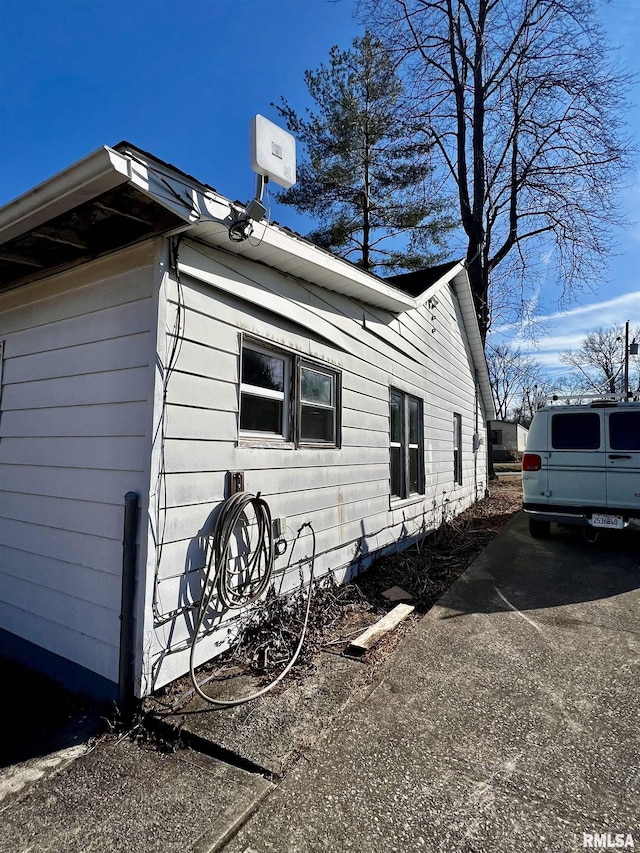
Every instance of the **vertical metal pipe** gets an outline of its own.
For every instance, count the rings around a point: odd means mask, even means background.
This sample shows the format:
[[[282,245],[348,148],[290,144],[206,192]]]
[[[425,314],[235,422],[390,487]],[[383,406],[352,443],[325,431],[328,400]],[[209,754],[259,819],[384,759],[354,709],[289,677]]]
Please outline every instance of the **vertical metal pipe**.
[[[118,703],[121,714],[126,717],[132,712],[134,699],[134,630],[135,626],[134,609],[136,574],[136,545],[138,522],[138,494],[132,490],[125,494],[122,574],[119,663]]]

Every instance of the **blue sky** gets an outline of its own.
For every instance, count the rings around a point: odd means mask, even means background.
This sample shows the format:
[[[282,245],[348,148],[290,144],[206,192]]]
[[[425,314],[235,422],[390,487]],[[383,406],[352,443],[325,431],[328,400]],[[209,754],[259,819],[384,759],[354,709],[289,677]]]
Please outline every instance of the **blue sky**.
[[[253,195],[255,182],[249,163],[249,124],[254,113],[278,118],[270,104],[284,94],[295,105],[305,100],[304,70],[327,60],[329,48],[335,43],[349,45],[360,29],[352,19],[352,0],[206,0],[200,3],[163,0],[114,0],[3,0],[0,43],[0,205],[102,145],[127,140],[212,185],[225,196],[245,200]]]
[[[332,44],[348,47],[361,29],[352,18],[353,0],[207,0],[201,3],[140,0],[104,3],[99,0],[4,0],[0,42],[0,206],[101,146],[127,140],[217,188],[223,195],[246,202],[254,193],[254,176],[249,167],[249,121],[257,112],[277,121],[271,102],[283,95],[299,110],[308,102],[302,73],[326,61]],[[546,336],[541,337],[535,354],[547,368],[557,364],[557,350],[578,345],[588,330],[627,320],[640,326],[640,168],[629,176],[623,204],[634,224],[617,235],[618,253],[611,261],[606,279],[569,311],[561,315],[555,310],[556,284],[549,278],[540,288],[537,311],[545,320]],[[640,9],[636,0],[613,0],[605,19],[612,41],[621,45],[620,58],[636,73],[640,72]],[[290,209],[273,204],[273,218],[303,233],[308,225]],[[628,117],[631,130],[640,140],[639,84],[632,91],[633,108]]]

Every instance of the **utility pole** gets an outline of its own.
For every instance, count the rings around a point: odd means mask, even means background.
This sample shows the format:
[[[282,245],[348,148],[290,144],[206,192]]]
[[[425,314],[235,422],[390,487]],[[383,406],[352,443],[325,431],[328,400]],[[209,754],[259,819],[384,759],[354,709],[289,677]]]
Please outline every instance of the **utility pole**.
[[[625,323],[625,338],[624,345],[625,349],[624,351],[625,355],[624,366],[624,399],[628,401],[629,395],[629,323],[628,319]]]

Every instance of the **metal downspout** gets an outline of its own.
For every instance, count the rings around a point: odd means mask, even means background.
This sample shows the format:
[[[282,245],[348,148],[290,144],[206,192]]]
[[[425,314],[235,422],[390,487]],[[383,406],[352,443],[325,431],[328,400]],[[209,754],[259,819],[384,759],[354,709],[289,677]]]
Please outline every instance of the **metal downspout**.
[[[475,418],[474,431],[475,441],[478,445],[474,453],[474,486],[475,500],[478,501],[478,455],[480,450],[479,433],[479,413],[478,415],[480,393],[479,395],[479,373],[478,368],[474,369],[475,389]]]
[[[118,697],[118,706],[121,714],[125,717],[129,716],[133,710],[134,698],[134,633],[135,627],[134,606],[136,575],[136,543],[138,528],[138,492],[130,491],[125,494],[122,573],[119,658]]]

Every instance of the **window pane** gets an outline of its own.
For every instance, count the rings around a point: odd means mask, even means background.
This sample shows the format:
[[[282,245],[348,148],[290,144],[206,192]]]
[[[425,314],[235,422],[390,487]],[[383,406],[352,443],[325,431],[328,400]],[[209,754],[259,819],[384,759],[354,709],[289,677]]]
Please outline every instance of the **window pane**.
[[[284,359],[244,347],[242,357],[242,382],[248,384],[275,391],[284,391]]]
[[[640,412],[618,412],[611,413],[609,421],[610,433],[610,444],[612,449],[619,450],[640,450]]]
[[[410,484],[409,492],[414,493],[418,492],[419,453],[418,448],[409,448],[409,473]]]
[[[246,393],[241,393],[240,429],[247,431],[259,431],[282,435],[283,422],[283,402]]]
[[[410,444],[419,444],[419,407],[418,400],[409,398],[408,404],[409,410],[409,440]]]
[[[334,409],[320,408],[302,404],[301,411],[300,438],[305,441],[316,441],[329,442],[333,443],[335,441],[334,428]]]
[[[401,447],[391,447],[390,452],[391,495],[402,497],[402,466]]]
[[[460,449],[461,441],[461,428],[462,426],[461,415],[457,414],[453,414],[453,437],[454,449]]]
[[[593,412],[570,414],[558,414],[552,416],[552,446],[556,449],[598,449],[600,445],[600,414]]]
[[[391,425],[391,435],[390,437],[392,442],[402,442],[402,420],[401,411],[402,401],[400,395],[392,393],[390,397]]]
[[[303,367],[301,370],[301,397],[302,401],[330,406],[333,404],[333,376]]]

